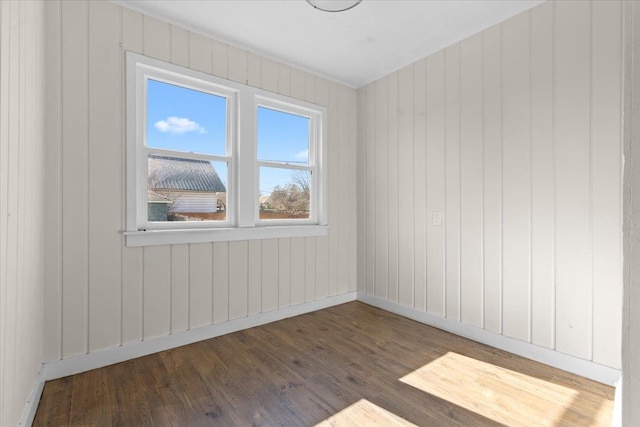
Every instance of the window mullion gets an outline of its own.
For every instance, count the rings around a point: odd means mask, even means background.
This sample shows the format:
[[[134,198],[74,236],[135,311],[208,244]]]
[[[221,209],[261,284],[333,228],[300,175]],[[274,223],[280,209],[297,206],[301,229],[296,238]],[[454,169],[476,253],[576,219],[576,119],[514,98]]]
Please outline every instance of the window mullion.
[[[237,185],[237,223],[238,227],[254,227],[257,215],[257,177],[256,154],[256,104],[253,94],[247,91],[239,94],[239,104],[238,135],[236,143],[236,149],[238,154],[235,158],[236,164],[234,175]]]

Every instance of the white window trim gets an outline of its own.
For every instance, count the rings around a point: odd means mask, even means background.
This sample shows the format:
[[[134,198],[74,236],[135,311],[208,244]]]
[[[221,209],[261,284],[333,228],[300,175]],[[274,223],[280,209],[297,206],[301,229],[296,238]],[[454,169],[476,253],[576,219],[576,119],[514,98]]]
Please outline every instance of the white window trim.
[[[327,112],[325,107],[316,105],[143,56],[132,52],[126,52],[126,228],[124,232],[127,246],[137,246],[293,237],[322,236],[327,234],[327,180],[325,170],[326,158]],[[147,178],[147,151],[161,151],[143,147],[146,129],[146,81],[148,77],[227,97],[228,101],[227,130],[227,152],[225,156],[205,156],[217,160],[228,161],[228,188],[234,193],[228,197],[226,221],[206,222],[179,222],[147,224],[146,186]],[[259,163],[256,158],[256,116],[258,105],[309,117],[311,122],[309,165],[305,170],[312,170],[312,190],[309,219],[273,220],[259,220],[258,193]],[[277,164],[278,167],[296,169],[292,164]],[[186,152],[183,157],[191,157]]]

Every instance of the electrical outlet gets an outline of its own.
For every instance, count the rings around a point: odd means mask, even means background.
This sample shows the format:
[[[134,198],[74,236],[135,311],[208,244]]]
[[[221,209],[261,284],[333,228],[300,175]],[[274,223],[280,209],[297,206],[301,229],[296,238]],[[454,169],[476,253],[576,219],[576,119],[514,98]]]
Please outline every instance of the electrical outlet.
[[[443,216],[442,212],[433,212],[432,215],[432,225],[435,226],[442,226],[443,224]]]

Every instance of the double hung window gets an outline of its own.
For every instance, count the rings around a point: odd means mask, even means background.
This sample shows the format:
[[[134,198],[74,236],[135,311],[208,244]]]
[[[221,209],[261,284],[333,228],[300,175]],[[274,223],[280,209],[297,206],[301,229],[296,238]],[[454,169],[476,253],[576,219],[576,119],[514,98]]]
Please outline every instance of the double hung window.
[[[135,54],[127,52],[127,166],[126,228],[127,245],[144,245],[318,235],[326,234],[326,200],[323,167],[326,109],[318,106]]]
[[[311,131],[318,127],[312,122],[316,119],[296,114],[294,109],[288,108],[280,109],[278,104],[268,99],[259,99],[257,110],[257,155],[259,171],[259,189],[260,199],[259,220],[265,222],[283,219],[310,219],[314,212],[311,204],[315,201],[310,192],[318,186],[312,181],[317,177],[314,159],[309,156],[315,152],[311,146],[317,141],[317,135],[310,135]]]

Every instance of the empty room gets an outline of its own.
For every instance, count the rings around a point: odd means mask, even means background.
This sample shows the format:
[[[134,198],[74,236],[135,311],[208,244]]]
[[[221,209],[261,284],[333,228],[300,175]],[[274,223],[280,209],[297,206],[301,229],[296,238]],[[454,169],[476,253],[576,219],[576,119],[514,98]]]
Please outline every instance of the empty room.
[[[633,1],[511,0],[0,0],[0,426],[392,426],[640,426],[640,33],[640,3]]]

